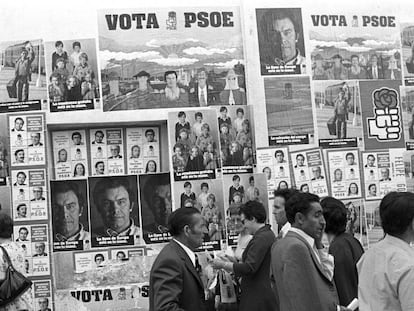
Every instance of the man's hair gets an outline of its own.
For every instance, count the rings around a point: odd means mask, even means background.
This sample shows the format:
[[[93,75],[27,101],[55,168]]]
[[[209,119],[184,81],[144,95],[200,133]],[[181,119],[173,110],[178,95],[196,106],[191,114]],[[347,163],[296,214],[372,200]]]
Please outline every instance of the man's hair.
[[[15,123],[18,119],[19,120],[24,124],[24,122],[23,118],[19,117],[17,117],[14,121]]]
[[[376,188],[376,184],[371,184],[368,186],[368,190],[372,190],[371,189],[374,185]]]
[[[97,254],[96,254],[94,258],[95,263],[97,259],[98,258],[102,258],[103,261],[104,259],[104,258],[103,254],[99,254],[101,253]]]
[[[16,209],[19,211],[22,207],[26,207],[27,209],[27,205],[24,203],[22,203],[18,205]]]
[[[23,230],[27,232],[28,234],[28,229],[26,227],[22,227],[19,229],[19,233]]]
[[[345,159],[349,158],[348,157],[348,156],[352,156],[355,160],[355,155],[351,152],[347,152],[349,153],[346,153]]]
[[[196,112],[195,114],[195,118],[199,117],[203,118],[203,114],[200,112]]]
[[[235,175],[232,177],[232,181],[240,180],[240,176],[239,175]]]
[[[280,189],[274,190],[273,195],[274,193],[274,197],[283,197],[285,200],[285,204],[288,200],[290,200],[288,199],[294,195],[299,192],[299,190],[292,188],[289,188],[285,189]]]
[[[147,129],[145,132],[145,136],[147,136],[147,134],[152,133],[154,136],[155,134],[155,133],[153,129]]]
[[[367,156],[367,160],[369,157],[373,157],[375,161],[375,156],[372,154],[368,154]]]
[[[0,213],[0,238],[9,239],[11,236],[13,232],[13,221],[9,215],[2,213]]]
[[[100,178],[96,184],[93,191],[93,199],[96,207],[101,213],[101,204],[99,203],[104,196],[106,190],[111,189],[122,187],[128,192],[130,204],[134,204],[136,195],[135,194],[130,187],[129,180],[124,177],[126,176],[121,176],[117,177],[113,176],[109,177]]]
[[[75,46],[79,46],[77,47],[81,48],[81,46],[80,42],[77,41],[73,42],[72,47],[73,48],[75,48]]]
[[[236,113],[237,115],[240,111],[243,115],[244,113],[244,112],[243,108],[238,108],[236,109]]]
[[[78,199],[78,203],[80,208],[87,208],[86,205],[86,199],[82,194],[76,181],[59,181],[51,184],[51,189],[53,196],[55,199],[57,195],[62,193],[73,192],[77,198]]]
[[[99,161],[95,163],[95,168],[97,168],[99,164],[102,164],[100,163],[104,164],[104,162],[103,161]]]
[[[94,134],[95,136],[99,133],[101,133],[103,137],[104,135],[103,131],[99,130],[97,130],[97,132],[96,130]]]
[[[210,188],[209,187],[208,183],[204,182],[202,184],[201,182],[200,189],[202,189],[204,187]]]
[[[253,181],[254,181],[254,176],[250,176],[249,179],[249,183]]]
[[[381,222],[383,229],[386,234],[395,235],[403,235],[412,224],[414,217],[414,193],[408,192],[390,192],[383,198],[380,204],[379,209]]]
[[[277,154],[281,154],[284,158],[284,152],[281,150],[276,150],[275,152],[275,156],[276,158]]]
[[[184,188],[186,188],[188,186],[192,187],[191,186],[193,185],[189,182],[187,180],[184,184]]]
[[[198,214],[200,214],[199,210],[193,207],[189,208],[180,208],[175,211],[171,213],[168,219],[168,227],[170,232],[172,236],[178,236],[183,232],[183,228],[187,225],[191,227],[195,226],[194,225],[193,215]]]
[[[292,224],[295,222],[295,217],[297,213],[301,213],[305,215],[307,215],[307,214],[311,208],[311,203],[320,201],[319,197],[317,195],[309,193],[298,192],[288,199],[285,206],[286,216],[289,222]]]
[[[228,111],[226,107],[224,106],[223,105],[220,109],[220,113],[221,112],[227,111],[226,112]]]
[[[184,111],[180,111],[178,114],[178,116],[179,118],[183,116],[186,116],[186,113]]]
[[[16,157],[18,153],[22,151],[24,152],[24,150],[22,149],[17,149],[14,154],[15,154]]]
[[[117,256],[120,254],[124,255],[125,257],[126,255],[124,251],[119,251],[116,253],[116,257]]]
[[[303,157],[304,159],[304,155],[300,153],[296,155],[296,159],[298,159],[298,157]]]
[[[352,54],[350,58],[352,61],[353,58],[357,58],[359,61],[359,59],[358,55],[354,54],[353,55]]]
[[[332,197],[325,197],[320,203],[322,207],[323,211],[323,215],[326,221],[325,232],[333,234],[336,236],[344,232],[345,232],[347,220],[347,210],[343,202],[339,200]]]
[[[57,47],[61,45],[62,46],[63,46],[63,42],[61,41],[56,41],[55,43],[55,47]]]
[[[27,177],[27,176],[25,172],[21,171],[19,171],[16,175],[17,178],[19,175],[23,175],[26,179]]]
[[[266,216],[266,211],[262,203],[261,203],[257,201],[248,201],[240,207],[239,215],[240,214],[244,214],[246,219],[251,220],[255,218],[258,223],[265,223],[267,215]]]
[[[300,33],[302,31],[296,18],[291,9],[287,9],[279,8],[276,10],[270,10],[270,16],[272,21],[285,19],[289,19],[292,23],[296,34]]]
[[[81,139],[82,137],[81,133],[76,131],[77,132],[73,132],[71,138],[73,139],[75,135],[79,135]]]
[[[164,74],[164,80],[166,81],[167,76],[171,74],[174,74],[176,78],[177,79],[178,79],[178,75],[177,75],[176,71],[166,71]]]

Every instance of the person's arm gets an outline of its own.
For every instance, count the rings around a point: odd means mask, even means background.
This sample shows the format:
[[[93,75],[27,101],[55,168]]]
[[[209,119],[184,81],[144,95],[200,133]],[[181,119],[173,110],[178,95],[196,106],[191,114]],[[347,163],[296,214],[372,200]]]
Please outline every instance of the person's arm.
[[[153,273],[151,280],[152,280],[152,284],[149,286],[152,287],[154,300],[153,302],[154,310],[161,311],[186,311],[179,307],[179,298],[182,294],[183,285],[183,281],[180,269],[180,267],[175,260],[170,258],[166,258],[158,267]]]
[[[409,270],[408,268],[405,274],[404,272],[398,282],[397,287],[398,298],[400,302],[402,311],[409,311],[414,310],[414,270],[412,264]]]

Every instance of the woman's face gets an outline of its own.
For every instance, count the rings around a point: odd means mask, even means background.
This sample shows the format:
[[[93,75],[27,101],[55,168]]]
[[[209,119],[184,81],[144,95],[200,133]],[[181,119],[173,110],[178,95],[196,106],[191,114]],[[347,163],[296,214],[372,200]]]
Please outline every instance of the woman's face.
[[[336,170],[335,173],[334,179],[337,181],[341,181],[342,179],[342,171],[340,170]]]
[[[148,172],[154,172],[156,171],[156,167],[155,162],[151,161],[149,162],[148,163]]]
[[[52,77],[51,81],[52,85],[53,85],[57,86],[58,84],[58,78],[56,77]]]
[[[268,181],[271,177],[271,172],[270,168],[266,168],[268,167],[264,168],[263,172],[264,172],[267,178]]]
[[[279,189],[287,189],[288,187],[287,183],[285,182],[281,182],[279,185]]]
[[[140,152],[139,147],[135,146],[136,147],[133,147],[132,151],[132,155],[134,158],[138,158],[140,154]]]
[[[356,184],[351,184],[349,188],[350,189],[350,193],[353,194],[358,194],[358,189]]]
[[[78,164],[76,167],[76,175],[80,176],[84,176],[84,169],[82,165]]]

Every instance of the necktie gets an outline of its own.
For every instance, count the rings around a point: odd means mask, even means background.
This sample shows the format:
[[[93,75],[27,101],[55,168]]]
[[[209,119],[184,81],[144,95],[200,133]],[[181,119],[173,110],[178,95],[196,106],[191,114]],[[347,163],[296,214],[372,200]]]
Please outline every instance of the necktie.
[[[374,73],[373,77],[374,75],[374,79],[378,79],[378,76],[377,67],[374,67],[373,69]]]
[[[201,89],[199,103],[200,101],[200,106],[207,106],[206,103],[206,101],[204,95],[204,91],[205,90]]]
[[[234,91],[230,90],[229,101],[229,105],[235,105],[235,101],[234,97],[233,92]]]
[[[199,262],[198,257],[195,253],[195,268],[198,274],[201,276],[202,268]]]

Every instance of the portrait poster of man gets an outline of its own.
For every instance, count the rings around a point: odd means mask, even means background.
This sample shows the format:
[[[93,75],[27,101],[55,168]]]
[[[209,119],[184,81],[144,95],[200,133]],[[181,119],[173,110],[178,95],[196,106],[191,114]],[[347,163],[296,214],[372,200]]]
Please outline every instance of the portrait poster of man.
[[[414,86],[400,86],[400,94],[402,110],[403,124],[404,132],[404,136],[407,150],[414,150]]]
[[[89,209],[87,195],[87,180],[68,180],[66,181],[51,181],[51,200],[52,212],[53,234],[53,247],[55,252],[71,250],[80,250],[89,249],[91,244],[91,238],[89,222]]]
[[[34,115],[25,114],[20,114],[16,115],[9,115],[9,127],[10,143],[12,155],[11,154],[12,159],[11,166],[43,165],[46,163],[45,154],[45,139],[44,135],[45,129],[45,114],[39,114]]]
[[[292,187],[291,176],[290,163],[290,159],[288,151],[288,148],[270,148],[266,149],[257,149],[257,173],[264,173],[266,178],[268,194],[269,198],[273,198],[273,194],[274,190],[279,189],[286,189]],[[295,166],[295,168],[304,166],[304,161],[305,159],[303,154],[299,154],[293,163]]]
[[[330,192],[333,197],[339,199],[346,199],[359,198],[363,196],[363,191],[362,187],[360,170],[361,164],[359,157],[359,149],[343,149],[339,150],[327,150],[328,168],[330,179]]]
[[[172,112],[168,112],[168,129],[170,145],[170,152],[175,181],[191,179],[215,178],[217,170],[221,165],[219,135],[217,120],[217,115],[215,109],[199,109],[197,110],[191,110]]]
[[[54,309],[52,295],[52,287],[51,280],[35,280],[32,285],[34,301],[35,310],[42,311],[49,311],[56,310],[58,309]]]
[[[240,12],[238,7],[190,8],[173,7],[168,9],[164,8],[139,11],[146,18],[135,20],[136,9],[126,10],[98,10],[99,55],[102,81],[104,111],[147,109],[181,107],[203,107],[213,105],[245,105],[247,100]],[[137,36],[140,40],[136,41]]]
[[[319,145],[324,148],[341,148],[363,146],[363,130],[361,114],[360,92],[358,81],[314,81],[313,88],[318,133]]]
[[[7,116],[4,114],[0,116],[0,186],[5,186],[8,182],[8,178],[10,174],[11,161],[10,146],[10,137],[8,125]]]
[[[92,109],[96,108],[95,105],[95,99],[99,99],[100,95],[98,64],[95,39],[82,39],[64,40],[59,39],[45,43],[46,66],[48,94],[51,112]],[[70,105],[65,104],[70,101]]]
[[[226,238],[225,233],[225,215],[224,206],[223,183],[223,179],[203,179],[199,180],[179,181],[173,182],[173,211],[179,208],[188,208],[192,207],[196,208],[200,211],[203,218],[203,243],[199,250],[204,251],[220,250],[222,246],[222,240]]]
[[[172,211],[171,179],[170,181],[170,173],[159,173],[157,174],[139,175],[140,195],[140,213],[142,222],[143,238],[146,244],[159,243],[168,242],[171,238],[168,228],[168,218]]]
[[[312,80],[392,80],[401,81],[402,77],[401,70],[401,59],[400,36],[397,17],[385,12],[380,13],[389,17],[384,24],[377,15],[367,16],[353,10],[344,10],[338,16],[338,11],[320,13],[312,12],[310,18],[310,46],[312,61]],[[332,15],[336,18],[331,19],[327,17]]]
[[[314,129],[313,114],[310,85],[310,81],[308,77],[297,77],[271,78],[269,77],[264,79],[265,91],[266,110],[269,141],[269,145],[282,145],[305,144],[312,144],[314,141]]]
[[[407,186],[408,182],[405,177],[406,167],[405,168],[404,157],[405,149],[399,148],[401,149],[393,149],[378,151],[366,151],[361,154],[364,171],[365,195],[365,200],[381,200],[388,192],[395,191],[407,191]]]
[[[48,235],[49,237],[49,226],[45,224],[29,225],[30,229],[31,245],[32,271],[32,276],[50,275],[50,245]]]
[[[36,110],[41,110],[41,101],[47,98],[45,69],[44,48],[42,39],[34,39],[0,43],[0,52],[2,56],[2,69],[0,72],[0,103],[16,104],[17,102],[24,103],[25,107],[20,107],[19,111]],[[21,31],[25,31],[22,27]]]
[[[404,80],[404,84],[408,86],[414,85],[414,36],[413,38],[414,25],[412,22],[411,16],[406,16],[405,17],[403,13],[400,17],[401,19],[400,27],[401,31],[401,42],[402,50],[401,48],[402,56],[402,69]]]
[[[266,176],[260,172],[256,174],[241,174],[227,175],[223,176],[224,211],[225,213],[223,224],[226,228],[226,232],[227,242],[229,246],[236,246],[238,239],[244,232],[242,232],[243,227],[239,213],[240,211],[240,207],[245,203],[249,201],[258,201],[264,205],[267,214],[269,217],[267,186]],[[211,225],[210,232],[215,228]]]
[[[256,14],[258,38],[261,70],[261,75],[275,75],[302,74],[306,73],[306,59],[304,39],[304,34],[302,22],[302,14],[300,8],[261,8],[256,10]]]
[[[328,179],[326,175],[326,171],[321,148],[314,148],[316,149],[299,150],[301,151],[290,152],[291,163],[297,162],[297,159],[300,159],[300,163],[303,162],[303,165],[295,164],[293,171],[294,183],[297,189],[303,192],[308,192],[313,193],[321,197],[329,196],[328,183]],[[302,157],[304,158],[302,162]]]
[[[55,175],[55,180],[64,180],[76,178],[81,178],[87,176],[88,165],[87,148],[86,146],[87,142],[86,131],[82,129],[83,130],[74,129],[76,130],[60,131],[56,131],[52,132],[53,156]]]
[[[139,218],[137,176],[131,175],[124,176],[92,177],[88,179],[89,187],[89,196],[91,219],[92,247],[105,247],[131,245],[140,244],[141,230]]]

